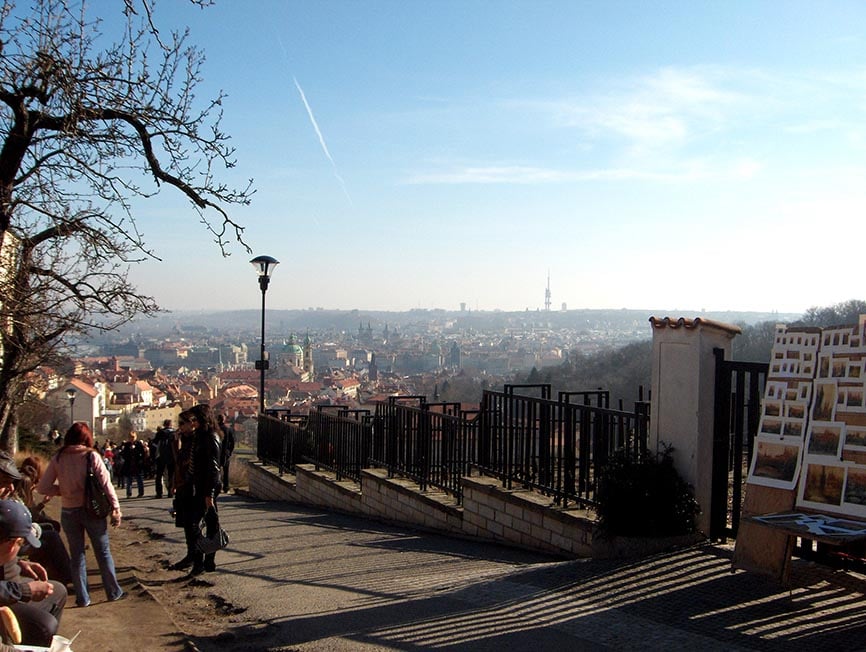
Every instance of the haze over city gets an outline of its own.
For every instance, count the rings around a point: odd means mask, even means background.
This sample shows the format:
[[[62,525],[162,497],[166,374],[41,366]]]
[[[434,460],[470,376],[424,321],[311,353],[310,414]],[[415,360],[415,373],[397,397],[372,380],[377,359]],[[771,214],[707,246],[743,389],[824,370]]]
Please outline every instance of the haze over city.
[[[251,254],[236,246],[224,260],[184,200],[171,191],[141,204],[137,211],[148,242],[162,261],[133,266],[135,281],[168,309],[256,308],[261,299],[249,259],[261,253],[280,259],[268,295],[268,307],[391,310],[419,308],[530,310],[542,308],[549,273],[552,307],[778,311],[793,314],[861,295],[860,251],[846,244],[862,234],[866,145],[863,98],[866,93],[866,5],[854,2],[644,3],[622,2],[285,2],[278,0],[243,3],[221,0],[205,11],[186,2],[159,3],[156,15],[161,31],[189,26],[192,41],[209,55],[199,99],[226,90],[224,129],[233,136],[239,162],[230,179],[254,178],[257,192],[250,207],[232,212],[245,226]],[[104,12],[110,33],[114,12]]]

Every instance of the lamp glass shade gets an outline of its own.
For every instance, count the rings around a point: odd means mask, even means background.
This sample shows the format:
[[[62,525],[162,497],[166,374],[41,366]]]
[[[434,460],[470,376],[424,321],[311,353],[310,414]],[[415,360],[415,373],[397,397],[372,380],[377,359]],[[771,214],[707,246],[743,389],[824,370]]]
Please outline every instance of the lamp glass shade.
[[[66,389],[66,395],[69,400],[73,400],[75,398],[76,394],[77,393],[75,389]]]
[[[275,266],[279,264],[279,261],[269,256],[259,256],[249,261],[260,277],[268,277]]]

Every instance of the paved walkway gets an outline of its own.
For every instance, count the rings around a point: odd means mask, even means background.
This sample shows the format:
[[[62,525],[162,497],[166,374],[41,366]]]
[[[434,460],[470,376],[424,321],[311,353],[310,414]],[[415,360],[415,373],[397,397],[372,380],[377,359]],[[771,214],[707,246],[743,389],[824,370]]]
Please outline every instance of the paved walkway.
[[[217,638],[199,634],[190,638],[202,652],[213,650],[415,650],[438,649],[475,651],[618,650],[698,649],[702,650],[866,650],[866,584],[863,577],[797,561],[793,566],[791,587],[783,589],[771,581],[742,571],[730,572],[732,547],[706,545],[635,562],[563,561],[499,546],[401,529],[354,517],[290,505],[259,502],[235,495],[220,498],[222,522],[231,535],[230,548],[218,555],[219,572],[205,575],[209,598],[221,607],[232,633]],[[142,499],[123,502],[128,524],[150,530],[171,559],[182,556],[181,533],[168,518],[169,500]],[[159,577],[138,578],[158,591]]]

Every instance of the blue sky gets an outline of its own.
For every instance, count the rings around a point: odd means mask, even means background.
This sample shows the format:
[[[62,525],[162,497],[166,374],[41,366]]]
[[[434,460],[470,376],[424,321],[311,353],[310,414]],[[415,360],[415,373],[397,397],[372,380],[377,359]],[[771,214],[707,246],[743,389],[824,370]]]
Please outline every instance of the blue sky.
[[[532,310],[543,307],[548,272],[554,308],[645,308],[649,310],[773,310],[795,312],[864,296],[860,262],[866,211],[866,4],[858,2],[659,2],[329,1],[301,2],[220,0],[204,11],[178,1],[158,3],[156,16],[162,28],[187,25],[208,58],[201,98],[225,89],[225,126],[238,150],[237,179],[254,178],[257,191],[251,206],[233,212],[247,227],[246,239],[255,252],[280,259],[267,298],[272,308],[408,309],[417,308]],[[182,200],[164,193],[140,211],[145,237],[164,260],[137,266],[131,276],[166,308],[255,308],[261,302],[248,254],[237,247],[223,260]]]

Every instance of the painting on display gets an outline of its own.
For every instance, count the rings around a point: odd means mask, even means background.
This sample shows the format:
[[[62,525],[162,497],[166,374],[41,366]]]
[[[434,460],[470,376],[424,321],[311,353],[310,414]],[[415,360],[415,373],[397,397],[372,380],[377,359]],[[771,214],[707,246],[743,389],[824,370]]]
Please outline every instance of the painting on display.
[[[822,335],[817,329],[799,330],[778,326],[776,330],[756,443],[748,478],[750,484],[793,490],[799,480],[804,442],[811,417],[814,377],[822,361],[818,354]],[[828,393],[820,398],[827,403],[824,409],[833,411],[837,395]],[[829,381],[830,360],[826,360]]]
[[[863,367],[866,362],[866,316],[861,316],[857,326],[826,328],[821,333],[808,423],[806,427],[796,505],[800,507],[866,519],[866,374]]]

